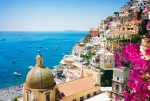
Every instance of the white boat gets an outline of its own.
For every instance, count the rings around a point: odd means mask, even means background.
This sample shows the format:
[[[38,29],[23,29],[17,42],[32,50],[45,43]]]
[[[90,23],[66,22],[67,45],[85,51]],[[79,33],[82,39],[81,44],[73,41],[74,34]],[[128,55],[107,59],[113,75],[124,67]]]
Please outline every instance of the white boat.
[[[58,46],[55,46],[55,49],[58,49]]]
[[[39,47],[40,48],[42,48],[41,44]]]
[[[32,66],[28,66],[29,69],[32,69],[34,67]]]
[[[14,72],[14,74],[19,76],[22,75],[18,72]]]
[[[45,50],[48,50],[48,48],[45,48]]]

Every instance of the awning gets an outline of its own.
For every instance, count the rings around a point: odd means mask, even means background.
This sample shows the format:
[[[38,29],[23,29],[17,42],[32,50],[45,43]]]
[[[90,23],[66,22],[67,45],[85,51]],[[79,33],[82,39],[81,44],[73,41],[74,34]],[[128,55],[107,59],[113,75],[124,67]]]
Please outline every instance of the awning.
[[[61,59],[60,64],[67,64],[62,60]]]

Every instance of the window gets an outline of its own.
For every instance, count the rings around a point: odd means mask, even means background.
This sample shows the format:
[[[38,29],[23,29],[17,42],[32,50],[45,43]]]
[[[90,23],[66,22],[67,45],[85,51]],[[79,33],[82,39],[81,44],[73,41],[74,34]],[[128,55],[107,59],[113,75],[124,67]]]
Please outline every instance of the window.
[[[82,97],[84,96],[80,97],[80,101],[84,101],[84,97]]]
[[[29,93],[27,91],[27,101],[29,101]]]
[[[46,99],[46,101],[50,101],[50,92],[46,92],[48,93],[45,93]]]
[[[110,62],[111,64],[111,61]]]
[[[87,99],[90,98],[90,94],[88,94],[87,97]]]
[[[76,101],[76,99],[75,99],[71,101]]]
[[[93,95],[96,95],[98,93],[94,92]]]
[[[42,64],[42,60],[40,60],[40,64]]]
[[[116,88],[117,91],[119,89],[119,85],[117,83],[115,88]]]
[[[117,77],[117,80],[119,80],[119,77]]]

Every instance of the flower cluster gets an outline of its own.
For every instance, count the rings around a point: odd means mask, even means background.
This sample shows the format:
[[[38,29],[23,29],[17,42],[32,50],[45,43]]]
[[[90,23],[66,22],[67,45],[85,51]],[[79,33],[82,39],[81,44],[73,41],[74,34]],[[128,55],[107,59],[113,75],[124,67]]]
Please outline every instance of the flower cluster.
[[[143,53],[141,52],[141,46],[143,50],[142,51],[145,51],[145,55],[144,56],[148,55],[150,52],[150,48],[144,48],[146,44],[146,42],[149,42],[147,38],[147,40],[143,39],[142,44],[131,44],[131,43],[127,45],[121,50],[121,54],[119,55],[123,55],[121,57],[122,61],[127,62],[125,63],[130,63],[130,65],[131,71],[129,75],[130,79],[127,83],[128,85],[128,92],[123,92],[125,99],[125,101],[147,101],[148,98],[150,98],[150,90],[148,90],[148,86],[150,86],[150,57],[149,60],[146,56],[146,58],[143,58]],[[116,62],[122,62],[120,61],[120,57],[117,55],[117,51],[115,54]],[[117,63],[118,67],[120,67],[121,63]]]
[[[150,10],[150,5],[147,5],[145,10],[146,10],[147,15]]]
[[[150,58],[150,39],[148,38],[144,38],[142,41],[142,43],[140,47],[140,51],[143,57],[142,58],[146,59],[144,60],[149,60]]]
[[[148,31],[149,29],[150,31],[150,21],[148,21],[146,26]]]

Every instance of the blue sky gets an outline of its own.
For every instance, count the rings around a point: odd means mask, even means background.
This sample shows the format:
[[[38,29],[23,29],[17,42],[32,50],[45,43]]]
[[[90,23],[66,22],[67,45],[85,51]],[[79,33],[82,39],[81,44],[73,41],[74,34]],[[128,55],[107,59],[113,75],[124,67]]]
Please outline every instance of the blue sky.
[[[118,11],[119,11],[122,6],[127,2],[129,2],[129,0],[0,0],[0,31],[55,31],[70,30],[68,29],[75,30],[82,30],[87,31],[91,29],[89,28],[94,28],[98,26],[99,22],[104,19],[108,16],[113,14],[113,12]]]

